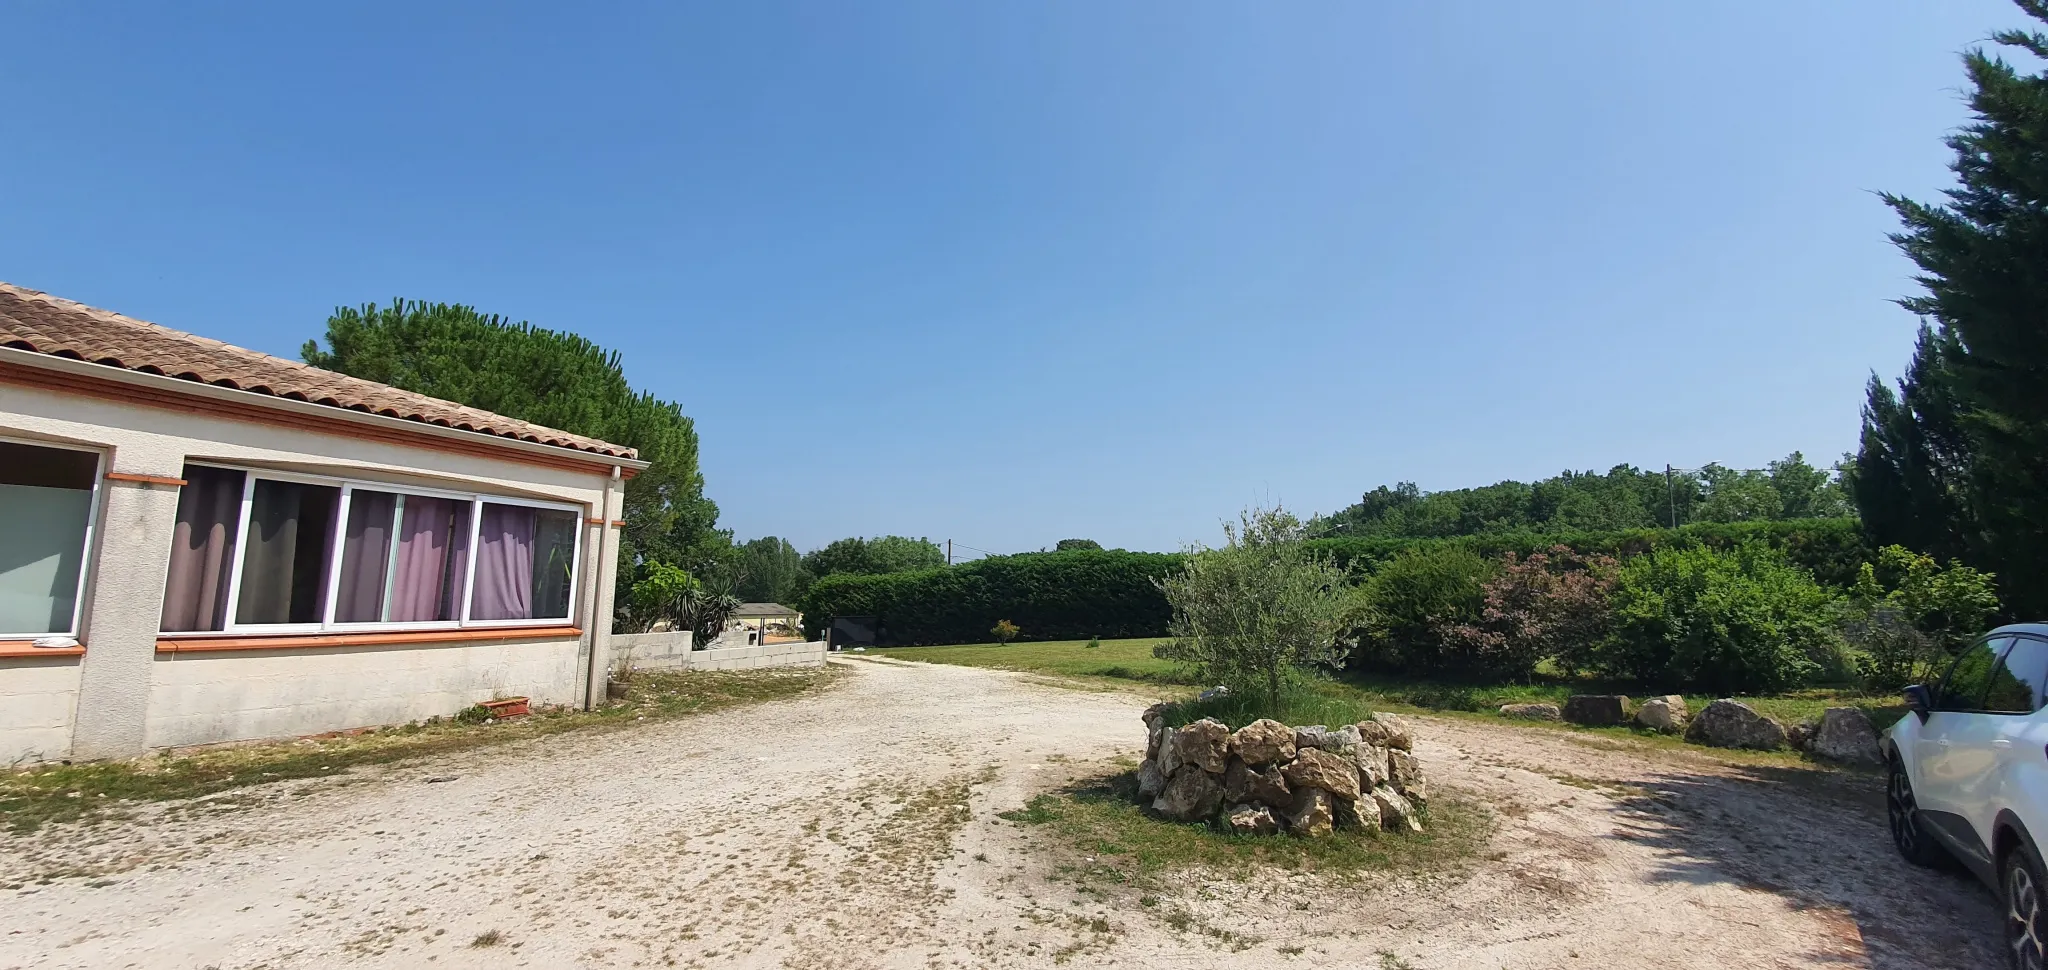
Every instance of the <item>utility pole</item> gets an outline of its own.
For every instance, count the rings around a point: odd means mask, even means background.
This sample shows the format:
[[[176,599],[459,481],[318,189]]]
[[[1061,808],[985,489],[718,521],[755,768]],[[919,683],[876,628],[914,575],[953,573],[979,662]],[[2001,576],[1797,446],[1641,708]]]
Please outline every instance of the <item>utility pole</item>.
[[[1667,502],[1670,527],[1674,529],[1677,527],[1675,512],[1675,496],[1673,482],[1673,468],[1668,462],[1665,469],[1667,489]]]
[[[947,541],[946,561],[949,568],[953,563],[953,550],[952,552],[953,541],[949,538]]]

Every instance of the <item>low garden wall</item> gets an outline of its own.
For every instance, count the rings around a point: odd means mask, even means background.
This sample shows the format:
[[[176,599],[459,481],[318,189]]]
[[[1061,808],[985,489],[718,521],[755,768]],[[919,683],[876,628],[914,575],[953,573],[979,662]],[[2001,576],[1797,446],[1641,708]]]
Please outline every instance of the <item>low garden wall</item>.
[[[1422,766],[1412,753],[1413,734],[1405,720],[1378,713],[1368,720],[1334,729],[1321,725],[1292,727],[1270,719],[1257,720],[1234,732],[1221,722],[1208,717],[1177,728],[1167,725],[1172,704],[1149,707],[1143,717],[1148,734],[1147,755],[1139,770],[1139,795],[1156,813],[1175,821],[1209,821],[1226,830],[1244,834],[1288,833],[1308,837],[1328,836],[1336,828],[1422,832],[1426,787]]]
[[[1850,764],[1878,765],[1884,761],[1874,724],[1861,709],[1847,707],[1827,708],[1820,718],[1789,724],[1762,714],[1746,704],[1730,699],[1713,700],[1696,717],[1690,714],[1686,700],[1681,695],[1666,695],[1635,702],[1625,695],[1573,695],[1562,705],[1543,703],[1504,704],[1498,709],[1501,717],[1563,722],[1584,726],[1623,726],[1681,736],[1688,742],[1717,747],[1762,750],[1794,749],[1824,760]]]
[[[790,666],[820,666],[826,661],[825,641],[800,641],[750,646],[715,647],[702,650],[692,649],[692,634],[686,631],[629,635],[614,635],[611,639],[613,657],[632,669],[727,670]]]

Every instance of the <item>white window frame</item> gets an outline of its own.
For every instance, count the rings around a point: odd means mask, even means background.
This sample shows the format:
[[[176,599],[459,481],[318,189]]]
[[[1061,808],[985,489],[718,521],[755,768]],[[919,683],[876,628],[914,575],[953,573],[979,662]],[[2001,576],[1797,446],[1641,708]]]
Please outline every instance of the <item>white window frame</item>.
[[[105,483],[107,452],[103,449],[87,446],[16,437],[0,436],[0,442],[56,450],[94,454],[95,465],[88,498],[88,516],[82,541],[78,576],[69,628],[64,631],[54,631],[13,633],[0,628],[0,640],[30,640],[48,637],[67,637],[78,639],[86,597],[87,581],[95,561],[94,554],[98,511]]]
[[[569,513],[581,522],[587,510],[580,505],[487,493],[449,490],[362,479],[341,478],[196,461],[187,463],[236,471],[245,475],[231,564],[226,615],[221,631],[160,631],[159,637],[197,637],[231,635],[282,635],[328,633],[411,632],[458,629],[574,626],[580,600],[584,543],[579,529],[572,553],[570,586],[566,616],[523,619],[471,620],[482,505],[486,503],[529,507]],[[394,523],[400,520],[405,496],[448,499],[468,503],[468,536],[458,619],[408,622],[378,621],[340,622],[335,618],[347,519],[354,492],[358,489],[396,494],[401,498],[394,512]],[[258,479],[339,488],[322,580],[326,587],[321,620],[312,623],[250,624],[236,621],[255,486]],[[399,536],[394,528],[391,540],[394,550]]]

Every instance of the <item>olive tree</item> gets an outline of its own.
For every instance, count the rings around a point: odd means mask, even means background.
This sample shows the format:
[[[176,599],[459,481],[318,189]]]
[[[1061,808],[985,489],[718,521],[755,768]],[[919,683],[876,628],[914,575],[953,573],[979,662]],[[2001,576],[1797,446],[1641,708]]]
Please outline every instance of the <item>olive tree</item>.
[[[1185,568],[1155,582],[1172,607],[1171,641],[1155,648],[1156,656],[1188,664],[1207,682],[1219,684],[1278,708],[1287,689],[1319,665],[1339,666],[1347,653],[1337,638],[1353,624],[1360,602],[1343,569],[1306,547],[1303,525],[1292,515],[1277,507],[1247,509],[1236,524],[1225,523],[1226,543],[1220,548],[1188,547]]]

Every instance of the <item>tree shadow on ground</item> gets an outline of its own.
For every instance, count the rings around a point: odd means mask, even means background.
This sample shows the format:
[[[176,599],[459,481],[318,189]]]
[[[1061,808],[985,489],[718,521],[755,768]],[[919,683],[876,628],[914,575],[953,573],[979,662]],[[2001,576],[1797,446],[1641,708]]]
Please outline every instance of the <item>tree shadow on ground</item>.
[[[1886,820],[1881,776],[1792,765],[1727,765],[1710,772],[1689,772],[1679,765],[1651,763],[1637,775],[1601,789],[1613,799],[1615,829],[1609,837],[1656,849],[1661,860],[1646,877],[1656,882],[1732,883],[1750,891],[1771,893],[1800,910],[1820,910],[1846,920],[1840,952],[1807,954],[1813,965],[1850,965],[1901,970],[1950,967],[1971,970],[2003,966],[1998,909],[1991,891],[1960,869],[1927,870],[1907,864],[1892,847]]]

